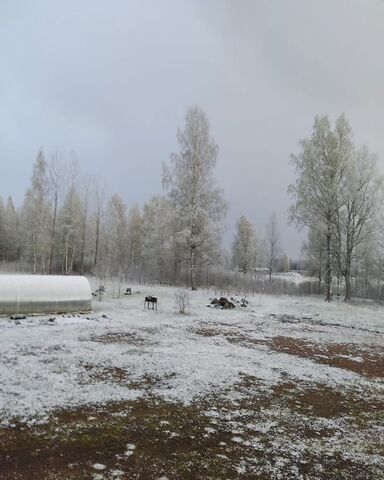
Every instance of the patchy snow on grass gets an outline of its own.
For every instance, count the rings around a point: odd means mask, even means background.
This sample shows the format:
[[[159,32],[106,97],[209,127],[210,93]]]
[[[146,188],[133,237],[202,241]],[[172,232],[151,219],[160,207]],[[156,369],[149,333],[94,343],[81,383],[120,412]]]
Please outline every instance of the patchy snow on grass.
[[[227,311],[208,308],[210,293],[194,292],[191,296],[191,315],[180,315],[175,312],[174,289],[165,287],[145,287],[138,293],[119,299],[105,297],[102,302],[93,301],[94,312],[86,315],[57,315],[54,322],[43,322],[50,317],[29,317],[16,323],[5,316],[0,321],[0,420],[6,426],[17,416],[20,421],[41,422],[54,409],[124,400],[133,400],[150,393],[168,400],[188,404],[196,399],[227,390],[245,376],[256,377],[266,390],[289,378],[296,382],[320,382],[330,386],[354,389],[364,395],[377,392],[380,387],[378,379],[365,377],[351,370],[315,362],[313,358],[305,358],[275,350],[269,345],[271,338],[288,336],[318,343],[338,343],[359,345],[363,348],[379,347],[383,342],[384,310],[378,306],[352,306],[337,302],[328,304],[317,298],[271,297],[261,295],[250,298],[249,307]],[[145,294],[153,294],[159,298],[158,311],[143,309]],[[231,401],[236,401],[236,394],[230,392]]]
[[[273,274],[273,278],[275,279],[284,280],[288,282],[291,282],[297,285],[304,282],[308,281],[312,281],[317,280],[312,277],[307,277],[299,273],[294,271],[289,271],[291,272],[282,272]]]

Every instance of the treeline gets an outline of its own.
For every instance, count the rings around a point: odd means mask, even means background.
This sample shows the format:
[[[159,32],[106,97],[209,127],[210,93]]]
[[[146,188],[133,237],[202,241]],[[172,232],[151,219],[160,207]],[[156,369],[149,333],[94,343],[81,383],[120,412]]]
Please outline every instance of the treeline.
[[[174,284],[187,283],[193,288],[213,282],[219,283],[233,271],[242,272],[243,276],[251,275],[266,264],[270,275],[275,268],[290,270],[288,257],[280,254],[276,216],[272,216],[265,240],[258,237],[253,226],[245,217],[240,217],[231,251],[227,251],[222,245],[223,223],[227,208],[223,193],[216,185],[213,177],[218,147],[210,135],[208,121],[203,111],[196,107],[187,111],[185,127],[177,133],[179,151],[171,155],[169,164],[163,164],[162,180],[165,194],[155,196],[141,207],[135,205],[129,208],[117,194],[108,199],[100,181],[80,176],[78,164],[72,159],[63,160],[57,154],[47,158],[43,151],[39,152],[33,167],[30,185],[20,208],[16,209],[10,197],[5,204],[0,200],[0,260],[21,263],[21,267],[40,274],[54,274],[93,273],[101,278],[114,277],[146,282],[151,281]]]
[[[141,207],[134,205],[129,208],[118,195],[108,196],[100,181],[80,175],[77,163],[71,159],[64,161],[56,154],[48,158],[40,151],[33,166],[30,184],[21,207],[15,208],[12,199],[0,200],[0,260],[34,273],[49,274],[91,273],[102,279],[113,277],[122,281],[153,282],[190,286],[193,290],[199,286],[252,292],[259,291],[298,294],[325,292],[327,300],[331,300],[332,294],[344,292],[346,301],[353,295],[381,298],[384,263],[381,242],[383,180],[377,169],[375,157],[365,148],[357,148],[353,142],[351,129],[345,117],[339,117],[333,129],[327,117],[316,117],[312,137],[301,141],[299,154],[291,156],[296,173],[296,182],[289,187],[293,202],[290,213],[292,222],[308,227],[308,238],[303,248],[303,256],[307,272],[319,280],[302,286],[289,286],[273,277],[273,273],[302,267],[291,261],[281,248],[277,216],[272,214],[263,233],[258,232],[250,220],[243,216],[238,219],[232,244],[229,250],[222,245],[223,223],[228,207],[222,190],[217,187],[214,176],[218,147],[210,135],[209,123],[202,109],[195,107],[188,110],[184,127],[177,132],[178,152],[171,154],[169,163],[163,165],[162,178],[164,193],[153,197]]]

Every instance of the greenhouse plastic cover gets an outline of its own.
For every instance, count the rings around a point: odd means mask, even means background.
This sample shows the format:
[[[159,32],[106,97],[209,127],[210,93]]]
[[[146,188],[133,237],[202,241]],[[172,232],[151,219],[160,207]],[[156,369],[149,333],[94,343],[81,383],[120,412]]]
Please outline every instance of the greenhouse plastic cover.
[[[59,313],[64,312],[87,311],[91,310],[91,304],[92,294],[90,285],[86,277],[79,276],[62,276],[40,275],[0,275],[0,314],[35,313],[43,313],[52,312]]]

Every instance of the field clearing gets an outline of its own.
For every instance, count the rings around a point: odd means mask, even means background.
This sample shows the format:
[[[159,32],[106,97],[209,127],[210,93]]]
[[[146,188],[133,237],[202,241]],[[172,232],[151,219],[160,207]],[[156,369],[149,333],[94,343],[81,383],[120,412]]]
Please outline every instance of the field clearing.
[[[94,301],[94,311],[88,315],[33,316],[16,322],[5,317],[0,319],[0,479],[169,479],[377,479],[384,478],[383,378],[384,374],[384,309],[376,304],[350,305],[336,302],[329,304],[315,298],[257,296],[249,298],[249,307],[226,311],[207,307],[211,295],[193,291],[190,315],[176,314],[174,289],[166,287],[133,288],[133,295],[119,300],[106,297],[102,302]],[[159,297],[158,311],[142,309],[145,293]]]

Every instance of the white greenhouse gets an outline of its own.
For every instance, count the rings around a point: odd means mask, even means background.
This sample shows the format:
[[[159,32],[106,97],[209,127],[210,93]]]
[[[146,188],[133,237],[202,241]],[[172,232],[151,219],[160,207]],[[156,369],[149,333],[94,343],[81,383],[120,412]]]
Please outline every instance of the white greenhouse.
[[[87,279],[81,276],[61,276],[39,275],[5,275],[0,275],[0,314],[53,313],[57,313],[87,311],[91,310],[91,304],[92,294],[90,285]]]

